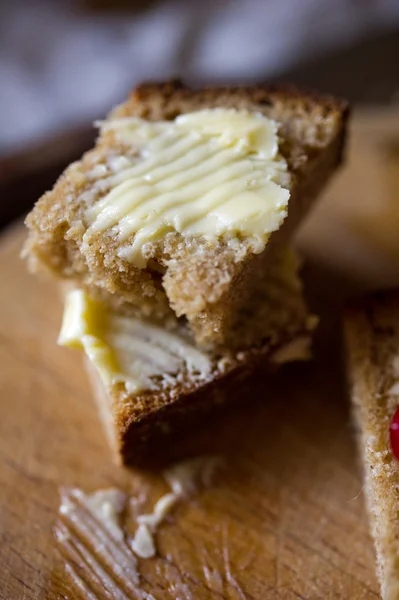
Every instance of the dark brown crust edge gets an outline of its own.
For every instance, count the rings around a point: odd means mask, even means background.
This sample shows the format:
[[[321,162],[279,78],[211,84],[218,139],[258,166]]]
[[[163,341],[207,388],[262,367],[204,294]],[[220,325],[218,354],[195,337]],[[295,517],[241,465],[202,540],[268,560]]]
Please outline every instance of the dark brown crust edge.
[[[323,105],[326,112],[335,111],[340,112],[342,116],[342,124],[337,162],[337,166],[343,163],[348,131],[347,125],[351,112],[349,104],[346,100],[326,94],[321,94],[315,91],[290,84],[279,83],[245,86],[214,86],[197,88],[186,85],[179,77],[163,82],[148,82],[140,84],[131,92],[131,98],[138,101],[144,101],[154,95],[159,94],[167,101],[171,100],[175,96],[188,99],[197,96],[217,97],[221,94],[234,93],[245,93],[256,103],[270,105],[273,96],[288,100],[296,99],[308,102],[309,106],[314,105]]]

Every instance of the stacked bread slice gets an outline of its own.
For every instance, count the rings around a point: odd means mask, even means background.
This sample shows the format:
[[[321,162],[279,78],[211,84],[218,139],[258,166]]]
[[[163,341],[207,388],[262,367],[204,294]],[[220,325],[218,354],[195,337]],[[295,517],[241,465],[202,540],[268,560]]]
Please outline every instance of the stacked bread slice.
[[[103,416],[118,456],[125,462],[136,459],[158,439],[188,425],[228,398],[229,385],[262,361],[265,366],[308,355],[308,340],[315,321],[307,313],[298,272],[298,261],[288,244],[297,226],[342,160],[348,111],[345,104],[335,99],[320,97],[281,87],[221,88],[194,90],[175,83],[142,85],[100,125],[100,135],[94,149],[68,168],[51,191],[42,197],[26,220],[30,232],[24,250],[32,270],[47,270],[76,288],[68,293],[60,343],[83,348],[96,376]]]

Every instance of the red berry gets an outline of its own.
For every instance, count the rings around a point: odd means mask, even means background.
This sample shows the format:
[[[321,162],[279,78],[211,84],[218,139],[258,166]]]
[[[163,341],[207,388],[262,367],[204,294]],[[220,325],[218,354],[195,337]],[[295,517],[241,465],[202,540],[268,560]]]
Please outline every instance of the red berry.
[[[395,412],[391,421],[389,433],[390,435],[390,443],[392,452],[396,459],[399,460],[399,406]]]

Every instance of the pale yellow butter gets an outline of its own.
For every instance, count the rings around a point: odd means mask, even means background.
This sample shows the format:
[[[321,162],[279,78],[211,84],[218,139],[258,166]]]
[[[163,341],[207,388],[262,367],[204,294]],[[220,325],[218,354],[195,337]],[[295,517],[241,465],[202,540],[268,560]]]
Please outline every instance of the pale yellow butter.
[[[151,122],[138,118],[128,118],[105,122],[102,129],[111,129],[120,141],[137,149],[137,158],[109,178],[109,192],[85,212],[88,225],[83,241],[89,245],[98,232],[109,232],[116,236],[120,244],[118,254],[139,268],[146,267],[145,248],[147,244],[161,240],[170,232],[178,232],[185,236],[204,237],[210,240],[247,240],[256,254],[263,250],[271,233],[280,227],[287,213],[289,190],[281,185],[282,180],[287,185],[288,177],[287,164],[278,151],[277,123],[260,114],[230,109],[216,108],[180,115],[173,121]]]
[[[81,348],[98,371],[104,383],[108,385],[120,382],[125,383],[129,392],[133,394],[146,389],[154,389],[157,385],[157,377],[166,381],[168,376],[173,376],[186,371],[201,378],[206,378],[212,368],[209,358],[181,335],[167,330],[146,320],[122,316],[112,311],[100,302],[94,300],[81,290],[72,290],[66,297],[63,321],[58,341],[60,345]]]

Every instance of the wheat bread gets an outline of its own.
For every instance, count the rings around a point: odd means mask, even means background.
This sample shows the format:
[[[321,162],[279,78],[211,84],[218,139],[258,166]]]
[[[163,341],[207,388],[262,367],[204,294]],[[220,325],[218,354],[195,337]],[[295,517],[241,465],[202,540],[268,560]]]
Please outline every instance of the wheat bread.
[[[271,237],[264,252],[256,255],[243,243],[237,251],[220,241],[216,246],[198,238],[188,240],[178,233],[155,247],[146,268],[138,269],[118,255],[115,239],[101,234],[88,249],[82,242],[87,226],[84,221],[84,210],[89,202],[97,202],[99,195],[87,199],[99,173],[112,160],[135,151],[117,143],[111,132],[105,132],[98,140],[95,148],[66,170],[53,189],[41,198],[27,219],[29,237],[24,250],[32,269],[45,268],[60,276],[78,281],[82,285],[107,291],[119,303],[129,304],[137,314],[162,318],[173,313],[186,319],[199,344],[224,344],[240,310],[245,309],[249,296],[257,294],[274,247],[285,244],[313,201],[342,160],[348,113],[346,104],[336,99],[309,94],[287,87],[216,88],[192,90],[178,82],[143,85],[134,90],[127,102],[116,108],[110,115],[111,119],[135,116],[151,121],[174,119],[177,115],[206,108],[225,107],[258,112],[278,123],[279,151],[288,165],[290,196],[288,214],[282,226]]]

